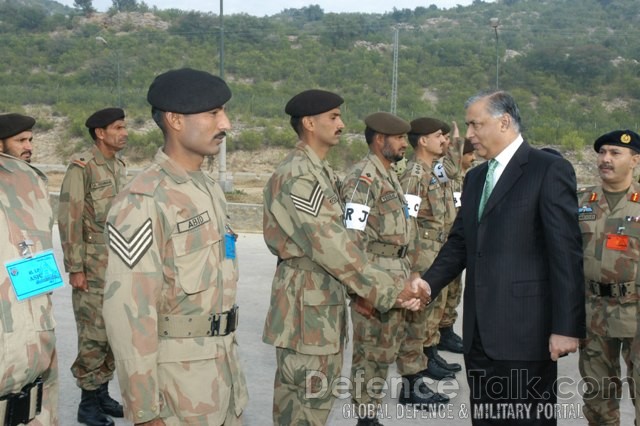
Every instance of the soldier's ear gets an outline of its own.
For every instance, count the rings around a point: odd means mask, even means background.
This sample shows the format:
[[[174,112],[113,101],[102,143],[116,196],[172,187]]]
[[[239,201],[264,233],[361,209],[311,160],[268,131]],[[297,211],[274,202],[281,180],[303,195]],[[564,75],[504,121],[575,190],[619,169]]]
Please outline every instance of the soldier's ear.
[[[179,113],[169,112],[165,112],[165,125],[175,130],[179,130],[182,129],[184,122],[184,115]]]
[[[309,131],[312,131],[314,127],[314,122],[312,118],[313,117],[308,116],[304,116],[301,121],[303,128],[304,128]]]

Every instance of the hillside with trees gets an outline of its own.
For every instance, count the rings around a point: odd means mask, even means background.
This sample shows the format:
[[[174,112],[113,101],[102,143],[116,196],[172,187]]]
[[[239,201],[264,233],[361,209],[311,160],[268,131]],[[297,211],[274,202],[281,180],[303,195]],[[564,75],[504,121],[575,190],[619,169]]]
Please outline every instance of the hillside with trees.
[[[344,117],[353,139],[361,136],[363,128],[362,118],[370,112],[391,109],[394,29],[399,34],[397,93],[397,114],[408,119],[424,114],[462,122],[464,100],[479,90],[496,87],[496,58],[499,88],[513,92],[521,107],[528,139],[535,144],[555,144],[571,152],[591,143],[597,135],[614,128],[638,129],[640,112],[640,11],[635,0],[506,0],[492,3],[476,0],[471,6],[442,9],[432,6],[398,10],[385,14],[326,13],[318,6],[290,9],[269,17],[255,17],[244,14],[224,16],[190,11],[152,9],[138,0],[115,0],[108,13],[95,13],[90,0],[76,0],[76,8],[68,8],[50,0],[0,0],[0,111],[24,111],[27,106],[44,105],[55,118],[66,120],[64,140],[77,140],[76,146],[61,142],[60,150],[77,149],[85,136],[82,124],[88,112],[109,105],[122,105],[139,131],[131,132],[129,155],[144,158],[152,154],[161,138],[150,122],[146,91],[154,76],[168,69],[187,66],[220,73],[220,39],[224,37],[224,74],[234,93],[228,105],[235,129],[228,141],[230,149],[256,150],[276,146],[290,146],[296,141],[282,109],[287,100],[299,90],[316,87],[338,92],[345,98]],[[341,168],[364,152],[363,144],[344,143],[331,160]],[[53,117],[37,117],[42,130],[52,126]],[[490,23],[497,17],[497,35]]]

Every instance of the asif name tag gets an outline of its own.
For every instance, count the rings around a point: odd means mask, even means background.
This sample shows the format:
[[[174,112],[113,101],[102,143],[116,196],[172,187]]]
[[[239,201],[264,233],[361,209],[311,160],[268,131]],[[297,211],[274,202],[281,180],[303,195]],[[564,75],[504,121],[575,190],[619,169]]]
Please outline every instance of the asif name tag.
[[[63,286],[63,281],[52,250],[47,250],[36,255],[31,258],[17,260],[5,263],[5,267],[16,294],[18,300],[24,300],[45,293],[49,292],[56,288]]]

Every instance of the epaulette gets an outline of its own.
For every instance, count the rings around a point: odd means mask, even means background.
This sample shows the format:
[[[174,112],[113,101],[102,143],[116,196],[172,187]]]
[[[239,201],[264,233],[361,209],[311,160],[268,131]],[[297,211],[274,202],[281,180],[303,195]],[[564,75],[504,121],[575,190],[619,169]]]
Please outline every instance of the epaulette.
[[[86,164],[92,159],[93,159],[93,155],[91,151],[86,151],[75,155],[71,157],[70,163],[78,166],[82,168],[85,168]]]
[[[136,175],[131,182],[129,188],[130,193],[142,195],[153,196],[163,178],[163,176],[158,166],[154,164],[153,165]]]
[[[422,165],[418,163],[414,163],[410,171],[410,175],[413,176],[420,178],[421,178],[424,172],[424,169]]]
[[[589,186],[585,187],[579,187],[577,191],[577,195],[579,203],[594,202],[598,201],[598,197],[596,192],[593,190],[597,187],[593,186]]]

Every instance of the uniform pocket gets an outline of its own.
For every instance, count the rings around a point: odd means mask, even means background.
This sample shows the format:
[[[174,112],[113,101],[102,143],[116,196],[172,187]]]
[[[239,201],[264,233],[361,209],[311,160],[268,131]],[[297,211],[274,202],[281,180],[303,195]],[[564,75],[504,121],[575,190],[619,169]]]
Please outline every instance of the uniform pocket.
[[[95,222],[102,223],[106,221],[106,216],[112,200],[116,195],[113,183],[109,181],[109,184],[104,186],[93,189],[90,192],[93,207],[95,214]]]
[[[210,282],[217,279],[218,272],[217,270],[222,252],[220,234],[208,227],[209,229],[204,228],[197,230],[199,231],[173,235],[171,239],[175,257],[174,260],[177,281],[185,293],[190,294],[195,294],[210,288]]]
[[[341,340],[342,324],[344,318],[345,302],[344,293],[341,287],[334,289],[329,288],[323,289],[303,289],[303,297],[302,336],[304,344],[321,346],[326,345],[339,345]]]

